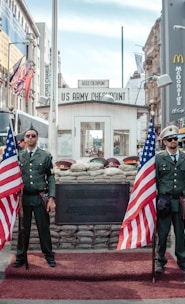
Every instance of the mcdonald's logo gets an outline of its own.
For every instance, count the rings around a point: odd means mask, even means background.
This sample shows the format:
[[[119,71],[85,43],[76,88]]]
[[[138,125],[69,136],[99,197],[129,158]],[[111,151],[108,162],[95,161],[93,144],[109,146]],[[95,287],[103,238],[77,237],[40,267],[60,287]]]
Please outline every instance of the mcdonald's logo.
[[[175,54],[173,58],[173,63],[182,63],[183,65],[184,61],[184,56],[181,54]]]

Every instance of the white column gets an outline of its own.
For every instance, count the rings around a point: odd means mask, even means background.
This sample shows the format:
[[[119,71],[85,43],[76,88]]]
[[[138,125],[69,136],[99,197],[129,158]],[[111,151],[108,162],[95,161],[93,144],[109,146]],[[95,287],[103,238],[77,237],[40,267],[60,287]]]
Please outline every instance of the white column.
[[[52,32],[51,59],[51,96],[50,103],[49,124],[49,150],[53,157],[53,160],[56,161],[57,159],[57,140],[58,118],[58,0],[52,0]]]

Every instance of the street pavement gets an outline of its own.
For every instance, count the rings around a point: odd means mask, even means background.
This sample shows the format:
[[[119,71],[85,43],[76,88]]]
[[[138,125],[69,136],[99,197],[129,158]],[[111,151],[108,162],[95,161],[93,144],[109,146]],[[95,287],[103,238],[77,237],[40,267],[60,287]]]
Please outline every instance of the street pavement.
[[[185,302],[185,297],[183,298],[178,298],[156,299],[152,299],[130,300],[127,299],[125,300],[112,300],[114,299],[106,300],[53,300],[48,300],[42,299],[44,300],[18,299],[0,299],[0,304],[56,304],[60,303],[65,304],[142,304],[184,304]],[[6,268],[10,262],[14,254],[15,253],[11,251],[10,247],[10,243],[7,243],[4,248],[0,252],[0,284],[4,277],[4,272]],[[171,245],[168,249],[172,256],[174,256],[174,236],[172,231],[171,236]]]

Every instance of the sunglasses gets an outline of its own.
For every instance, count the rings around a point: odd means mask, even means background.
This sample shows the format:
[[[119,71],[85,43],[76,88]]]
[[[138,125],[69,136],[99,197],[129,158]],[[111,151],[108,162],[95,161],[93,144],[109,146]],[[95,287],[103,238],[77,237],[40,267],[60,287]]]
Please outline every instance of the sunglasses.
[[[178,141],[178,137],[172,137],[174,138],[165,139],[169,142],[172,142],[172,140],[177,141]]]
[[[36,138],[38,136],[35,134],[26,134],[25,137],[28,138],[33,137],[31,138]]]

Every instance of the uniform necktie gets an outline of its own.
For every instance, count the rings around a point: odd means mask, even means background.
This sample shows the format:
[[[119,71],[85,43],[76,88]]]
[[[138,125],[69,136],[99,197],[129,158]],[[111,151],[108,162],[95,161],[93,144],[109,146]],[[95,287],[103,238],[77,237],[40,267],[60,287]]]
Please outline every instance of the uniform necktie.
[[[31,157],[33,153],[34,152],[29,152],[30,157],[31,159]]]
[[[177,163],[176,154],[174,155],[172,155],[174,159],[174,163],[176,164]]]

